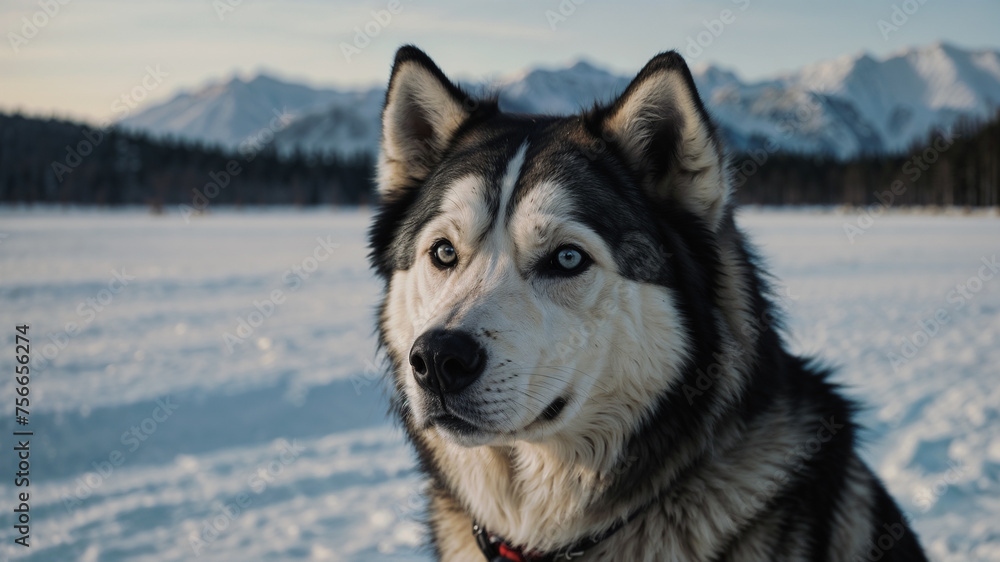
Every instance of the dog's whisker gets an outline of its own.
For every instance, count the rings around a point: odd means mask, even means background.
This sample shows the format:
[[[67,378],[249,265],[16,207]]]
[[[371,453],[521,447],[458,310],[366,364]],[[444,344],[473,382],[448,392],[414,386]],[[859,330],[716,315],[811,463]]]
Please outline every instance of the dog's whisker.
[[[581,370],[565,366],[553,366],[540,366],[535,369],[546,369],[566,370],[574,372],[583,376],[583,377],[591,380],[595,386],[606,392],[613,392],[613,389],[609,387],[603,382],[599,376],[591,374]],[[547,373],[532,372],[533,375],[544,378],[549,378],[556,379],[555,375],[545,374]]]

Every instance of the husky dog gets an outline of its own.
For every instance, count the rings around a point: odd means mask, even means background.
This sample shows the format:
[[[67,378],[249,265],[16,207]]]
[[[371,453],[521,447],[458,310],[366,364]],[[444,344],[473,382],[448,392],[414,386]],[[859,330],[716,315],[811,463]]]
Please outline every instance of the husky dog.
[[[655,56],[615,101],[568,118],[501,113],[496,100],[472,98],[450,81],[422,51],[406,45],[396,55],[384,108],[377,183],[381,201],[369,235],[372,267],[386,284],[379,312],[379,339],[392,367],[392,407],[412,442],[429,481],[427,518],[431,546],[440,560],[613,560],[632,561],[925,560],[916,537],[886,489],[858,456],[852,404],[838,393],[827,372],[785,350],[763,272],[736,224],[726,157],[683,59],[673,51]]]

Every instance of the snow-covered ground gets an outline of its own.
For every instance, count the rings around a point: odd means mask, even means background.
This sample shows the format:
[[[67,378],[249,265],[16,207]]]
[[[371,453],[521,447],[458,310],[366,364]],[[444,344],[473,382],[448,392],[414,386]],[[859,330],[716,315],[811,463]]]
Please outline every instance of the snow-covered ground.
[[[13,545],[12,515],[14,458],[7,440],[0,455],[1,553],[18,560],[331,560],[427,560],[420,547],[420,481],[399,431],[386,421],[384,395],[373,364],[373,307],[379,289],[365,265],[364,230],[369,218],[367,211],[224,211],[187,222],[178,214],[152,216],[143,211],[77,211],[0,209],[0,334],[10,349],[0,355],[2,372],[12,373],[14,325],[29,323],[32,344],[31,415],[31,548]],[[821,212],[745,210],[740,218],[781,280],[793,348],[841,367],[837,376],[865,406],[866,456],[913,519],[925,545],[936,560],[1000,560],[1000,277],[983,265],[1000,256],[1000,220],[994,216],[884,215],[850,243],[843,227],[855,217]],[[14,384],[8,376],[0,387],[3,436],[14,432]]]

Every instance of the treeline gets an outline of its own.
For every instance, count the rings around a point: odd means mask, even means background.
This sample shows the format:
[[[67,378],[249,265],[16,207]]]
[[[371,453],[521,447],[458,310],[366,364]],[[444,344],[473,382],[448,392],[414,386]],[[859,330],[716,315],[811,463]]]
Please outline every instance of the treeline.
[[[902,155],[866,156],[847,161],[828,158],[769,152],[766,147],[736,156],[732,161],[737,197],[741,204],[788,205],[832,205],[843,204],[861,206],[879,203],[888,205],[955,206],[987,207],[1000,205],[1000,114],[986,125],[962,120],[948,135],[937,131]]]
[[[195,213],[215,203],[229,205],[348,205],[365,204],[373,200],[374,160],[366,155],[351,159],[302,155],[282,158],[267,146],[242,145],[240,151],[228,151],[195,143],[158,139],[114,129],[96,130],[76,123],[0,114],[0,203],[54,203],[107,205],[144,204],[158,210],[168,205],[183,205]],[[1000,206],[1000,117],[985,125],[962,121],[949,136],[936,133],[904,155],[867,156],[848,161],[770,151],[766,141],[756,150],[733,157],[732,163],[738,201],[743,204],[788,205],[867,205],[879,202],[893,205]]]
[[[281,158],[269,147],[244,144],[238,152],[188,142],[158,139],[114,129],[101,130],[66,121],[0,114],[0,203],[52,203],[106,205],[148,205],[157,211],[167,205],[184,205],[198,212],[213,204],[239,205],[290,204],[296,205],[345,204],[364,204],[371,201],[373,160],[368,157],[345,159],[299,155]]]

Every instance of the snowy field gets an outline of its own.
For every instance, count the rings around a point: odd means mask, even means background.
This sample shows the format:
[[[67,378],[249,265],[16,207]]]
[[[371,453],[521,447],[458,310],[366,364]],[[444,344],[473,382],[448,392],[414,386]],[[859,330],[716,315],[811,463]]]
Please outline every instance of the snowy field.
[[[12,374],[14,325],[28,323],[32,345],[31,410],[31,548],[13,545],[12,515],[14,459],[9,439],[14,426],[14,385],[9,375],[0,386],[2,452],[0,552],[15,560],[428,560],[420,545],[420,482],[400,432],[386,420],[383,390],[374,376],[372,322],[378,288],[364,261],[367,212],[312,210],[225,211],[186,222],[178,213],[154,217],[143,211],[73,211],[0,209],[0,333],[9,349],[0,355],[3,372]],[[864,405],[866,456],[913,520],[923,542],[935,560],[1000,560],[1000,277],[984,265],[1000,257],[1000,220],[995,216],[884,215],[850,243],[842,225],[854,216],[806,211],[745,210],[739,217],[783,283],[781,303],[788,313],[792,347],[841,367],[837,376]]]

